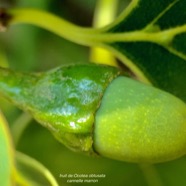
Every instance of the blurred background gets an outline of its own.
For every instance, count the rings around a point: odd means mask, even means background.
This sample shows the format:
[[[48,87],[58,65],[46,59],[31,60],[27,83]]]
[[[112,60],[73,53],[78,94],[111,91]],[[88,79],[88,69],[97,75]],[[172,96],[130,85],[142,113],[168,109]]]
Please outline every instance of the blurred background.
[[[90,157],[72,152],[55,140],[53,136],[48,131],[33,120],[29,116],[18,109],[0,97],[0,106],[8,121],[13,134],[16,149],[36,159],[48,168],[52,173],[59,183],[59,185],[78,185],[74,183],[67,183],[67,178],[63,178],[59,175],[72,174],[105,174],[107,177],[98,179],[98,183],[84,183],[83,185],[92,185],[135,186],[145,186],[149,185],[148,179],[144,169],[145,166],[117,161],[99,157],[101,158]],[[9,27],[7,31],[8,32],[0,33],[0,59],[4,59],[0,62],[0,66],[8,66],[13,69],[21,71],[44,71],[60,65],[67,64],[87,62],[89,61],[90,49],[87,47],[81,46],[68,41],[45,30],[29,25],[17,25]],[[0,0],[0,7],[17,7],[36,8],[51,12],[81,26],[91,27],[95,8],[97,1],[95,0],[14,0]],[[164,183],[163,185],[171,186],[180,185],[186,185],[185,176],[183,176],[184,169],[182,164],[186,162],[185,157],[178,160],[155,165],[153,170],[150,170]],[[119,3],[118,14],[122,11],[129,2],[120,0]],[[16,137],[19,130],[23,130],[22,123],[26,127],[18,141]],[[179,180],[179,184],[177,184],[177,180]]]

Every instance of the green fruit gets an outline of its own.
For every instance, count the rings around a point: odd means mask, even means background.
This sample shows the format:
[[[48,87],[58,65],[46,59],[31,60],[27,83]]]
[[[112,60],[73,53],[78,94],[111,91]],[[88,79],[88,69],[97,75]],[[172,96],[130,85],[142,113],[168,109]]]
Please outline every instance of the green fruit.
[[[59,68],[46,72],[34,74],[22,73],[15,72],[7,69],[0,68],[0,94],[8,99],[22,109],[31,113],[35,119],[45,127],[49,129],[56,138],[70,149],[90,154],[99,154],[103,156],[119,160],[131,162],[148,162],[153,163],[171,160],[179,157],[185,154],[186,150],[186,105],[181,100],[170,94],[150,86],[138,82],[129,78],[122,76],[121,71],[114,67],[99,65],[73,65]]]
[[[151,163],[167,161],[180,157],[186,153],[186,105],[179,99],[170,94],[150,86],[146,85],[125,77],[118,77],[109,85],[105,92],[101,102],[101,105],[96,114],[94,129],[94,149],[100,154],[107,157],[130,162],[149,162]]]

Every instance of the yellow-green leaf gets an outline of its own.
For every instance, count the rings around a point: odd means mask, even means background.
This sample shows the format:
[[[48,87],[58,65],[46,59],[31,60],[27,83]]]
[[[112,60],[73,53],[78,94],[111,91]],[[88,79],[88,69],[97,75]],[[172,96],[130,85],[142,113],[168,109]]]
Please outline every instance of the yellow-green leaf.
[[[10,186],[13,182],[13,176],[12,178],[13,172],[14,154],[13,150],[12,143],[10,135],[8,128],[8,125],[3,115],[0,110],[0,179],[1,185],[6,186]]]

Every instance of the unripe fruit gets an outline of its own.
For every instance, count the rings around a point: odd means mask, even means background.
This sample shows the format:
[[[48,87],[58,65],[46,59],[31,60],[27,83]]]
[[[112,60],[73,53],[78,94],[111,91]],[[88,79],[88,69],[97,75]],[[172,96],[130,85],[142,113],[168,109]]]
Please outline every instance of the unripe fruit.
[[[186,105],[181,100],[170,94],[150,86],[146,85],[125,77],[118,77],[109,85],[105,92],[101,102],[101,105],[96,114],[94,129],[94,147],[97,152],[102,155],[108,157],[120,160],[132,162],[148,162],[152,163],[166,161],[182,156],[186,153]]]
[[[29,74],[18,73],[7,69],[0,68],[0,94],[2,95],[21,108],[31,113],[36,120],[51,131],[55,137],[70,149],[90,154],[99,154],[103,156],[119,160],[133,162],[148,162],[152,163],[170,160],[181,156],[186,153],[186,104],[173,95],[123,76],[121,71],[114,67],[93,64],[91,65],[74,65],[65,67],[61,67],[45,73]]]

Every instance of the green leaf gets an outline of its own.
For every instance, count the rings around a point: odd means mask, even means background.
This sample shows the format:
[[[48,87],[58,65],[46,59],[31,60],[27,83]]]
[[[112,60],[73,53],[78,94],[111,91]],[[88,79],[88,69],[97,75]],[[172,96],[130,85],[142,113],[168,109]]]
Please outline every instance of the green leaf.
[[[125,64],[143,81],[149,81],[158,87],[172,93],[186,101],[185,81],[186,77],[186,15],[185,10],[186,4],[186,0],[167,0],[163,1],[143,0],[134,0],[114,22],[104,30],[105,36],[110,34],[110,39],[103,41],[110,50],[114,52],[119,59]]]
[[[9,131],[7,125],[7,123],[0,110],[0,177],[1,185],[6,186],[8,186],[12,184],[13,180],[12,176],[13,174],[13,167],[14,159],[13,154],[14,156],[12,144]]]
[[[45,168],[42,164],[30,157],[20,152],[16,152],[16,166],[18,173],[19,176],[23,179],[24,179],[27,184],[28,185],[33,186],[31,185],[38,186],[43,186],[41,185],[50,186],[58,186],[58,184],[53,176],[49,171],[49,170]]]
[[[144,74],[148,80],[156,86],[169,92],[181,98],[186,101],[186,92],[184,91],[185,85],[185,81],[184,83],[183,79],[186,79],[186,64],[185,60],[170,52],[166,49],[163,47],[153,43],[145,42],[125,43],[118,42],[120,43],[115,43],[111,44],[112,46],[113,47],[122,53],[122,55],[125,55],[128,60],[131,60],[131,64],[135,65],[139,70],[139,72],[144,73]],[[133,68],[132,65],[129,64],[129,67]],[[136,74],[138,75],[137,71]]]
[[[151,0],[133,0],[126,10],[124,10],[124,11],[120,17],[113,24],[113,25],[109,30],[112,32],[122,32],[138,30],[144,29],[148,24],[157,19],[157,17],[159,17],[171,9],[172,6],[180,0],[165,0],[160,2]]]
[[[185,15],[186,0],[166,0],[162,1],[144,0],[133,0],[118,18],[112,23],[104,28],[96,29],[89,29],[80,27],[49,13],[31,9],[11,9],[6,12],[2,11],[0,19],[2,25],[2,29],[8,25],[24,23],[32,24],[48,30],[60,36],[77,43],[88,46],[101,47],[109,49],[118,58],[133,71],[134,74],[142,81],[154,84],[154,85],[171,93],[186,101],[186,93],[184,83],[183,83],[186,78],[186,51],[185,47],[186,39],[186,13]],[[43,22],[43,19],[47,19],[47,22]]]

